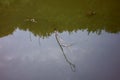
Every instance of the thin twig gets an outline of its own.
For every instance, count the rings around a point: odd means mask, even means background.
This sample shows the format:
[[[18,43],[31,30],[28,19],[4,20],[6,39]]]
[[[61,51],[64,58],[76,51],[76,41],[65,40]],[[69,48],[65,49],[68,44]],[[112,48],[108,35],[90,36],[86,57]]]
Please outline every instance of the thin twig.
[[[58,37],[57,31],[56,33],[55,31],[55,36],[58,44],[63,54],[66,61],[70,66],[72,71],[75,72],[75,64],[74,64],[68,60],[67,56],[66,56],[63,48]]]

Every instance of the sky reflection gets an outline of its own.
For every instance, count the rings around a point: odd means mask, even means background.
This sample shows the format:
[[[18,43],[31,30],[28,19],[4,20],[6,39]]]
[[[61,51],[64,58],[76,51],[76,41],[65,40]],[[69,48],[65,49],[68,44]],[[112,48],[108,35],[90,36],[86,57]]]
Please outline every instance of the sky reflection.
[[[120,62],[119,64],[120,58],[120,42],[119,44],[120,38],[120,34],[115,34],[107,33],[104,31],[102,31],[101,35],[98,35],[94,33],[91,33],[88,35],[87,31],[81,31],[79,30],[75,32],[70,33],[68,32],[59,33],[59,34],[65,41],[69,43],[73,43],[73,44],[70,48],[70,50],[66,48],[65,47],[64,51],[67,57],[70,61],[76,65],[76,72],[72,72],[68,63],[66,62],[61,50],[55,38],[55,33],[50,36],[45,38],[42,38],[38,36],[34,36],[31,32],[27,31],[23,31],[18,29],[16,29],[12,35],[9,35],[5,37],[0,38],[0,79],[3,80],[116,80],[120,79],[119,75],[120,71]]]

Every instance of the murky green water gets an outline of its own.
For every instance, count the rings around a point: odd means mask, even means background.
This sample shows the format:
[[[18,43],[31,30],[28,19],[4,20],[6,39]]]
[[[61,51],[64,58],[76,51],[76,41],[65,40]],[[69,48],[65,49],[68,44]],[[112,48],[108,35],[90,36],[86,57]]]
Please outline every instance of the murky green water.
[[[120,4],[119,6],[120,1],[116,0],[37,0],[39,1],[31,0],[0,0],[0,80],[119,80],[120,78],[119,73],[120,75]]]

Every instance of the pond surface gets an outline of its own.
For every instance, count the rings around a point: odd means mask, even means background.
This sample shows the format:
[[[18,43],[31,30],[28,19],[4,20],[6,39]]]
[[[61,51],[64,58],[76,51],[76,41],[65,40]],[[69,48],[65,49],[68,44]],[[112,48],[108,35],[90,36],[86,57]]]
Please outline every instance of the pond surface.
[[[120,75],[120,7],[119,3],[120,1],[116,0],[73,0],[41,0],[37,1],[31,0],[22,0],[18,1],[14,0],[0,0],[0,80],[119,80],[120,78],[119,73]]]

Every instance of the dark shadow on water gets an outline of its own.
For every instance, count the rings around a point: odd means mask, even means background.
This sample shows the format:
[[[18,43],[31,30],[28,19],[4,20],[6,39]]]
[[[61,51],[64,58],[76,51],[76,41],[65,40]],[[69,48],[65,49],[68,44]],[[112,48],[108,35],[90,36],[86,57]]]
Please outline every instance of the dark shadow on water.
[[[31,34],[31,32],[29,32],[29,37],[31,42],[32,41]]]
[[[39,47],[41,45],[40,38],[39,36],[38,39]]]

